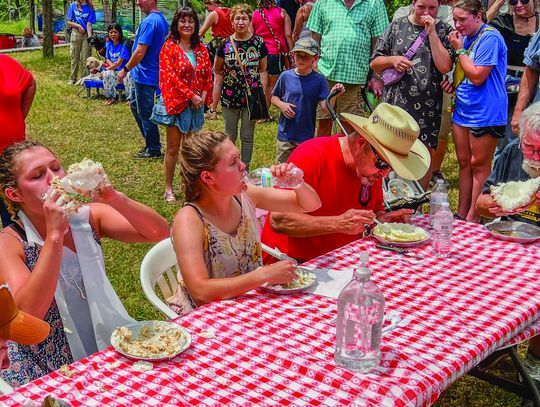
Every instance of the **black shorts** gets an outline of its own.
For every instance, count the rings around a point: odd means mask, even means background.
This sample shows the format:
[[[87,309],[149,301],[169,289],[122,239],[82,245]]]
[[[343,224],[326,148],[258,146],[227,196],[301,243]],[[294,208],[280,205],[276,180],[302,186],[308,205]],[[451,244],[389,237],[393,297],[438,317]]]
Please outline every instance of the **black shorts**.
[[[506,126],[502,125],[504,126],[499,126],[473,127],[469,127],[470,131],[473,136],[478,138],[487,134],[488,134],[496,138],[505,138]]]
[[[269,75],[280,75],[285,69],[285,63],[283,55],[279,54],[268,54],[267,57],[267,71]]]

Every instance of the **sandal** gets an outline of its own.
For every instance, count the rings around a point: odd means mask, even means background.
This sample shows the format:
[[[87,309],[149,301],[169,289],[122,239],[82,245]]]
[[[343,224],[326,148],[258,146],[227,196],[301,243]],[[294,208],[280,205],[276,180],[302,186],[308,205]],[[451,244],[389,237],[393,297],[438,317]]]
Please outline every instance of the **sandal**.
[[[266,123],[271,122],[274,120],[272,116],[270,116],[266,119],[261,119],[257,121],[258,124],[262,124]]]
[[[171,191],[166,191],[164,194],[164,198],[166,203],[171,204],[172,204],[176,203],[176,199],[174,193]]]

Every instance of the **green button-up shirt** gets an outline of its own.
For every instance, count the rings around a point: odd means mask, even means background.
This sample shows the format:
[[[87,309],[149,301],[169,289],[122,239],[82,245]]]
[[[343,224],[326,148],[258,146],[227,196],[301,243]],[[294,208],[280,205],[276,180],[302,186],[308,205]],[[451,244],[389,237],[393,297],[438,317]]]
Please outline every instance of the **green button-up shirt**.
[[[327,79],[348,84],[365,84],[367,79],[371,49],[372,38],[381,36],[388,25],[388,18],[383,0],[357,0],[349,10],[343,0],[318,0],[314,5],[307,24],[308,28],[321,36],[319,70]]]

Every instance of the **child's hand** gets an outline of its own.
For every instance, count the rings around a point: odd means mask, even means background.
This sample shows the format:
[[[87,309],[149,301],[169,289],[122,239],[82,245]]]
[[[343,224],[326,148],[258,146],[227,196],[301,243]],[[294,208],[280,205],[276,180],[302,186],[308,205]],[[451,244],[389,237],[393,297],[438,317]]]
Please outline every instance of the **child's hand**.
[[[332,88],[330,92],[331,93],[336,92],[335,98],[336,97],[337,97],[344,92],[345,92],[345,88],[343,84],[340,83],[336,83]]]
[[[283,114],[286,118],[290,119],[294,118],[296,114],[294,110],[296,106],[293,104],[285,102],[282,102],[279,106],[280,109]]]

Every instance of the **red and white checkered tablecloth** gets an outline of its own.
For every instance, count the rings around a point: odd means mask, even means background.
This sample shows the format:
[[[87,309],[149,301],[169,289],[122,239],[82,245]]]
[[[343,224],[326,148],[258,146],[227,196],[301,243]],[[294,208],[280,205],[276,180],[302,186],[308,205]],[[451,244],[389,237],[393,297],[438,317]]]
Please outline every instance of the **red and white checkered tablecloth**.
[[[373,278],[384,292],[388,311],[415,317],[409,325],[395,330],[383,337],[381,366],[370,374],[360,374],[337,367],[333,361],[335,326],[330,324],[336,311],[325,313],[293,306],[310,304],[319,307],[335,304],[335,300],[315,295],[278,296],[255,291],[233,300],[217,302],[200,308],[176,322],[190,330],[193,339],[192,346],[182,354],[168,362],[155,363],[152,370],[144,373],[132,371],[133,362],[119,355],[110,348],[70,365],[77,375],[68,378],[56,372],[22,387],[9,395],[0,397],[0,403],[16,405],[52,394],[69,401],[74,405],[236,405],[249,406],[278,405],[332,405],[387,406],[429,405],[434,402],[445,388],[496,349],[521,332],[529,332],[520,337],[525,339],[540,332],[540,324],[530,325],[540,317],[540,307],[538,245],[522,245],[493,240],[479,225],[456,221],[452,257],[445,259],[432,258],[429,245],[412,250],[427,256],[425,261],[408,260],[396,253],[378,250],[371,238],[356,242],[316,259],[308,264],[337,269],[345,269],[358,266],[360,252],[368,249]],[[206,338],[200,333],[215,332],[215,337]],[[110,366],[115,361],[122,362],[118,367]],[[418,222],[425,227],[425,219]]]

